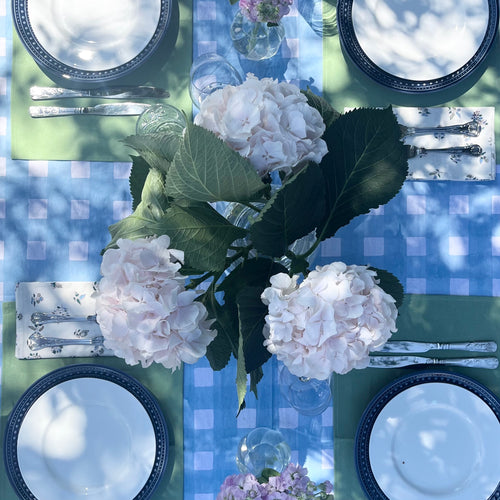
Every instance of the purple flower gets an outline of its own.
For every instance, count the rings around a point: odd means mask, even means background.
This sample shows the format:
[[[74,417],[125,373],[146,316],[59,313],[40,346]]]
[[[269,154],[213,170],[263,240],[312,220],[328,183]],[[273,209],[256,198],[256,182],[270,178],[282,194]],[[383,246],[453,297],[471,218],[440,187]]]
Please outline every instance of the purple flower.
[[[288,7],[292,4],[292,0],[239,0],[239,7],[243,15],[253,22],[278,23],[282,17],[289,13],[290,8]]]

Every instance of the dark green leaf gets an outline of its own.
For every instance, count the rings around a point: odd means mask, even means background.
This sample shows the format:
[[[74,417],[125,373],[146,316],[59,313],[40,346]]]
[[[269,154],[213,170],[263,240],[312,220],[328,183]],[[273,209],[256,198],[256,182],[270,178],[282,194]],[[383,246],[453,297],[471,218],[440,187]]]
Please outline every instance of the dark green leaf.
[[[322,240],[334,235],[339,228],[346,225],[356,216],[366,213],[371,209],[386,203],[398,193],[407,175],[408,165],[404,146],[400,139],[400,130],[391,108],[383,109],[357,109],[341,116],[327,130],[324,137],[327,143],[329,152],[325,156],[320,165],[323,172],[327,203],[325,217],[317,232]]]
[[[143,190],[146,180],[150,170],[149,164],[140,156],[132,156],[132,165],[131,172],[129,178],[129,187],[133,202],[132,205],[132,209],[135,210],[141,201],[142,190]]]
[[[155,134],[138,135],[128,136],[123,142],[137,151],[141,156],[152,168],[156,168],[164,173],[167,172],[177,150],[182,136],[175,134],[153,133]]]
[[[163,174],[155,169],[151,169],[147,177],[143,188],[141,197],[142,199],[135,211],[127,217],[109,227],[109,229],[112,239],[106,248],[114,247],[120,238],[129,239],[134,239],[156,235],[169,234],[161,231],[161,220],[168,205],[168,201],[164,194]]]
[[[280,273],[288,273],[287,269],[282,265],[266,258],[254,258],[241,263],[230,273],[218,287],[218,290],[224,292],[224,299],[226,303],[231,302],[236,303],[236,297],[241,291],[247,287],[259,287],[263,289],[269,286],[269,280],[271,276]]]
[[[402,285],[396,276],[389,272],[385,270],[380,269],[370,266],[370,269],[374,270],[377,274],[377,278],[380,280],[379,285],[386,293],[390,295],[396,300],[396,306],[399,310],[403,302],[404,298],[404,289]]]
[[[238,415],[243,408],[246,394],[247,386],[247,374],[246,370],[244,357],[243,352],[243,341],[241,331],[239,337],[238,355],[237,364],[237,371],[236,382],[238,401]]]
[[[265,468],[262,472],[260,478],[258,478],[258,481],[262,483],[268,483],[270,478],[273,477],[279,476],[280,474],[279,472],[273,469],[269,468]]]
[[[212,329],[217,330],[217,335],[213,341],[208,346],[206,356],[213,370],[218,371],[224,368],[229,361],[232,353],[237,358],[238,348],[238,327],[237,310],[227,306],[226,304],[221,305],[217,301],[211,287],[200,299],[207,309],[210,318],[215,318],[215,322],[212,325]]]
[[[323,98],[314,93],[308,88],[306,91],[301,92],[307,97],[308,103],[311,107],[313,107],[319,111],[327,128],[338,118],[342,115],[337,111]]]
[[[203,204],[182,207],[173,203],[167,210],[161,221],[161,234],[168,234],[171,239],[171,246],[184,251],[186,265],[204,271],[224,271],[228,247],[234,240],[245,236],[247,231],[231,224],[208,204]]]
[[[243,338],[243,351],[245,358],[245,366],[248,373],[261,367],[272,355],[263,344],[265,339],[263,333],[263,329],[265,325],[265,317],[268,311],[267,306],[261,301],[260,296],[263,290],[263,287],[247,287],[238,294],[237,300],[240,334],[240,339]]]
[[[169,170],[166,180],[166,189],[167,195],[173,198],[186,198],[191,200],[211,202],[222,201],[233,201],[244,202],[248,200],[257,200],[266,187],[252,166],[247,160],[227,146],[210,131],[189,123],[184,134],[184,138]]]
[[[255,397],[258,398],[258,393],[257,386],[260,381],[263,377],[263,372],[262,367],[260,367],[250,372],[250,391],[254,393]]]
[[[250,228],[250,238],[257,250],[267,255],[278,257],[284,255],[289,245],[299,238],[303,237],[316,228],[324,216],[325,206],[325,198],[322,171],[317,164],[311,163],[288,181],[274,194],[256,218]]]

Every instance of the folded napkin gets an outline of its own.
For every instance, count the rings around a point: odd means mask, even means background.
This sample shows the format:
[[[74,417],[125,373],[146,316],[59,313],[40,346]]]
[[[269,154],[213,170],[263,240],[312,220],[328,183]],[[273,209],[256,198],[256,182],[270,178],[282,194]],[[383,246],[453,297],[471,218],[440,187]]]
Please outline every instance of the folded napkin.
[[[100,328],[96,321],[86,319],[96,314],[95,301],[92,295],[95,290],[94,283],[90,282],[23,282],[16,285],[16,341],[15,356],[19,359],[112,356],[113,352],[102,345],[68,345],[48,347],[37,350],[29,348],[30,338],[39,334],[45,337],[51,337],[76,340],[83,339],[90,339],[102,335]],[[33,313],[44,313],[64,319],[69,317],[74,318],[81,318],[85,321],[74,320],[55,322],[44,322],[37,326],[33,320]]]
[[[432,134],[407,136],[404,140],[405,144],[413,145],[419,148],[438,149],[476,144],[480,145],[484,153],[480,156],[460,155],[438,152],[431,152],[411,158],[409,162],[409,180],[430,180],[477,181],[494,180],[496,172],[495,138],[494,129],[494,107],[417,107],[400,107],[393,110],[400,124],[410,127],[431,127],[457,125],[469,122],[474,119],[480,123],[481,131],[478,137],[469,137],[464,135],[448,134]]]

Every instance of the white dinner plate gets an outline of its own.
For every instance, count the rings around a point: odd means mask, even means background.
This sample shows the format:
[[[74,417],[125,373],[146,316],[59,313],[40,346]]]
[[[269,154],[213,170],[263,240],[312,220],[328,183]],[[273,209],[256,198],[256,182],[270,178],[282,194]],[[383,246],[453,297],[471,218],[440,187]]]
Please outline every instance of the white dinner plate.
[[[358,431],[356,449],[357,468],[362,484],[370,499],[411,500],[486,500],[500,496],[500,441],[499,402],[486,388],[468,378],[449,373],[424,372],[400,379],[381,392],[372,402],[363,417]]]
[[[13,0],[13,10],[16,29],[28,51],[43,68],[69,79],[101,81],[122,76],[141,64],[155,49],[165,33],[170,17],[170,0]]]
[[[339,0],[339,10],[338,14],[339,32],[345,49],[357,65],[380,83],[398,90],[417,92],[442,89],[458,81],[471,73],[486,56],[495,37],[498,25],[498,9],[497,0]]]
[[[128,500],[149,498],[162,476],[166,463],[168,437],[164,420],[155,400],[138,382],[121,372],[97,365],[73,365],[52,372],[35,383],[21,398],[12,412],[7,429],[5,454],[8,474],[14,488],[23,499],[52,500],[84,499],[93,500]]]

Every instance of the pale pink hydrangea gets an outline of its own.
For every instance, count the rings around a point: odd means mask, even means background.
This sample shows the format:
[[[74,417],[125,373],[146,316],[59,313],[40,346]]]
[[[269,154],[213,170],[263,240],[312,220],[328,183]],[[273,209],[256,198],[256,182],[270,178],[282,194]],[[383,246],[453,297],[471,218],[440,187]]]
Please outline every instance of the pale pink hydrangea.
[[[211,320],[207,320],[206,306],[195,300],[198,294],[193,290],[186,290],[184,284],[185,278],[178,272],[185,257],[182,251],[169,248],[170,240],[166,235],[155,238],[142,238],[133,240],[119,239],[116,249],[108,249],[104,254],[101,266],[102,277],[95,294],[97,319],[105,340],[105,346],[113,350],[115,355],[121,357],[131,366],[140,362],[144,368],[156,362],[175,371],[183,363],[194,363],[206,353],[207,346],[215,337],[216,331],[210,329]]]
[[[253,22],[261,22],[277,24],[281,19],[281,18],[289,13],[292,0],[239,0],[239,8],[243,15]]]
[[[333,372],[344,374],[354,368],[365,368],[369,362],[369,352],[380,348],[396,330],[397,309],[394,298],[382,290],[376,280],[376,273],[365,266],[347,265],[341,262],[335,262],[315,269],[298,285],[298,276],[290,277],[283,273],[271,277],[271,286],[265,289],[261,297],[268,309],[264,331],[264,344],[270,352],[285,364],[291,373],[297,376],[315,378],[321,380],[327,379]]]
[[[319,112],[307,103],[307,99],[297,86],[268,78],[259,79],[249,73],[244,83],[238,86],[228,86],[214,92],[204,99],[195,118],[194,123],[211,131],[242,156],[248,159],[261,176],[276,170],[281,170],[288,174],[292,169],[309,161],[319,163],[327,151],[327,145],[321,137],[325,130],[325,125]]]

